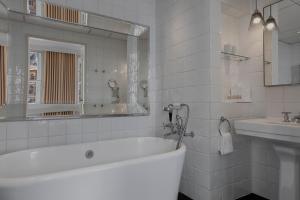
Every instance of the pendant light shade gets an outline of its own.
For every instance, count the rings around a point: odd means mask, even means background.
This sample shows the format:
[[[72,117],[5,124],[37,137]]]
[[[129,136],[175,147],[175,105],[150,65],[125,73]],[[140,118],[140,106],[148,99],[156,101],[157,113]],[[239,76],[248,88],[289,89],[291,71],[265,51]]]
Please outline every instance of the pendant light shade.
[[[262,26],[264,25],[264,21],[262,13],[258,10],[257,1],[258,0],[254,1],[256,2],[256,8],[254,12],[251,17],[249,29],[250,29],[256,26]]]
[[[276,21],[274,17],[272,15],[272,7],[270,4],[270,15],[266,22],[265,26],[266,30],[271,31],[278,30],[278,26]]]

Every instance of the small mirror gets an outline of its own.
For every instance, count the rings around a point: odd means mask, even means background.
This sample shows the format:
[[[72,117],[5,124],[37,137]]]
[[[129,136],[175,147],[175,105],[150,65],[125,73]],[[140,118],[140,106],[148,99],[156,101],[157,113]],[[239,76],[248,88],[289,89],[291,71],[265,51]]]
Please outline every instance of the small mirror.
[[[280,1],[272,6],[272,14],[278,23],[279,29],[278,31],[272,31],[264,30],[264,64],[265,82],[265,86],[291,85],[296,84],[300,84],[300,19],[300,4],[294,1],[284,0]],[[269,6],[264,9],[264,15],[266,19],[270,16]]]
[[[150,110],[148,98],[149,41],[149,27],[120,20],[54,4],[43,0],[26,0],[25,8],[15,8],[14,1],[6,1],[7,5],[0,2],[0,41],[0,95],[0,117],[7,119],[30,119],[70,117],[109,116],[140,115],[148,115]]]

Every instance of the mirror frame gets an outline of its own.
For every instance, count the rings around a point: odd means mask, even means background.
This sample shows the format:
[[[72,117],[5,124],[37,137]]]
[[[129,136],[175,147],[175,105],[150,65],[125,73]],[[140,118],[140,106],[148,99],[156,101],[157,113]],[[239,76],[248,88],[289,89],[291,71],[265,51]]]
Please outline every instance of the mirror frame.
[[[105,32],[106,31],[117,34],[131,36],[139,37],[147,34],[149,42],[147,55],[148,57],[147,66],[148,64],[147,72],[148,72],[147,76],[147,80],[149,83],[150,61],[151,57],[150,50],[151,34],[150,30],[150,26],[137,23],[129,21],[108,16],[88,11],[76,9],[85,13],[99,17],[108,19],[120,23],[124,23],[130,25],[139,26],[144,28],[146,30],[137,35],[130,33],[120,32],[113,30],[105,29],[97,27],[93,27],[88,25],[76,24],[53,19],[41,16],[33,15],[25,12],[27,11],[22,12],[11,9],[4,3],[0,0],[0,4],[6,11],[5,15],[1,14],[0,19],[12,20],[8,14],[11,14],[21,16],[21,19],[12,19],[14,20],[23,22],[24,23],[31,23],[26,21],[26,17],[36,20],[36,23],[32,24],[39,26],[43,26],[50,27],[43,24],[41,25],[42,22],[47,22],[51,25],[52,24],[57,25],[60,27],[67,26],[72,28],[76,28],[80,27],[84,28],[100,30]],[[26,116],[6,117],[0,117],[0,122],[28,121],[53,120],[81,119],[92,118],[118,117],[129,117],[146,116],[150,116],[151,107],[149,102],[149,107],[145,113],[125,113],[109,114],[101,113],[96,115],[82,114],[70,116],[38,116],[30,117]],[[74,8],[62,5],[66,8],[75,9],[77,8]],[[29,36],[36,36],[34,35],[27,35],[27,44]],[[148,103],[149,101],[149,95],[148,97]],[[71,32],[72,30],[67,29]]]
[[[266,38],[265,40],[266,35],[265,32],[267,30],[263,30],[263,75],[264,87],[270,87],[268,88],[274,87],[291,86],[299,85],[300,83],[298,83],[292,84],[294,83],[286,84],[269,85],[266,84],[266,69],[265,52],[265,42]],[[263,17],[265,20],[265,9],[269,8],[270,6],[275,5],[285,0],[279,0],[275,2],[274,2],[263,7]]]

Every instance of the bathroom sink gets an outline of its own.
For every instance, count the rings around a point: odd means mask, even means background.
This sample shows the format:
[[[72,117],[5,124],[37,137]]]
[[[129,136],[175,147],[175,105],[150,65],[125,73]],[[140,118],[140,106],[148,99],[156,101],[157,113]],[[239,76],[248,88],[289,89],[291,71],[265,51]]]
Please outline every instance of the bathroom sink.
[[[283,122],[282,119],[276,118],[265,118],[261,119],[235,120],[235,125],[236,133],[238,134],[256,137],[256,138],[269,139],[272,143],[275,151],[278,157],[280,163],[279,178],[279,200],[300,200],[300,193],[299,189],[300,185],[299,173],[300,157],[300,124],[295,123],[291,122]]]
[[[268,139],[285,142],[299,143],[300,145],[300,125],[299,123],[291,122],[283,122],[281,118],[261,118],[259,119],[236,120],[235,123],[235,129],[237,134],[246,135],[250,136],[263,138]]]
[[[278,121],[272,120],[274,121],[270,120],[272,121],[267,121],[267,123],[277,125],[292,126],[300,126],[300,123],[294,122],[290,122]]]

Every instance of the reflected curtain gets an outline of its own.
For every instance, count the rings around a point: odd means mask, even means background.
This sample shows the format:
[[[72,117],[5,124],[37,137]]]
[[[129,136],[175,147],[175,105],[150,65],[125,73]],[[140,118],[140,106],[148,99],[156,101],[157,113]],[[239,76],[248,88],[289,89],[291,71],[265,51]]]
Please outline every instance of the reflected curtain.
[[[6,102],[6,78],[7,60],[7,56],[6,47],[0,45],[0,107],[4,105]]]
[[[75,94],[75,85],[76,77],[75,73],[76,69],[76,56],[77,55],[73,54],[45,51],[44,68],[44,104],[74,104],[76,99]]]
[[[46,2],[44,4],[44,16],[50,18],[59,20],[72,23],[79,23],[80,19],[80,11],[76,10],[77,9],[66,8],[62,6],[57,5]]]
[[[74,111],[64,111],[60,112],[48,112],[42,114],[45,116],[70,116],[76,114],[76,112]]]

